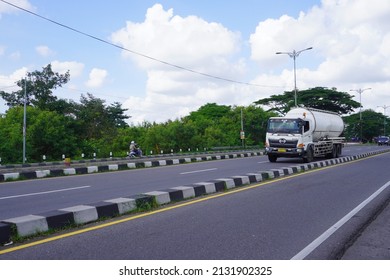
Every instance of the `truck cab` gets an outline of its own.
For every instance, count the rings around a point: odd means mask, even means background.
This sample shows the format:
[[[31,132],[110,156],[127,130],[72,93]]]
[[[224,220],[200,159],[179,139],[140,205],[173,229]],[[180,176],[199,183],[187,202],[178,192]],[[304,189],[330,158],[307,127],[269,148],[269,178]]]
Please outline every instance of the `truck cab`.
[[[304,156],[305,150],[305,143],[312,142],[310,130],[310,123],[308,120],[304,120],[300,118],[291,118],[276,117],[268,119],[268,122],[266,138],[266,152],[271,162],[276,161],[277,157],[300,157]]]

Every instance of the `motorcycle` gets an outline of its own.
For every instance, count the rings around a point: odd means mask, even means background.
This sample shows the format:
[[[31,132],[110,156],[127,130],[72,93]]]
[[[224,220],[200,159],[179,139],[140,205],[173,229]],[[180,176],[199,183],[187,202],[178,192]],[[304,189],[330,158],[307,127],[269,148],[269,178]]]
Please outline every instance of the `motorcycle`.
[[[129,157],[132,158],[138,157],[142,157],[142,150],[139,148],[138,148],[134,149],[134,150],[130,152]]]

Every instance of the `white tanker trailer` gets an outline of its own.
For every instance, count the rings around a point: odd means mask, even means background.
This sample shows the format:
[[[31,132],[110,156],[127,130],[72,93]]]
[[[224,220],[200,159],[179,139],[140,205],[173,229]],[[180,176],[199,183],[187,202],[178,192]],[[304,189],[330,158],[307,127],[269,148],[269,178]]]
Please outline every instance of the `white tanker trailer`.
[[[337,114],[332,112],[310,108],[303,108],[299,107],[291,110],[283,117],[273,117],[269,119],[266,136],[266,145],[265,150],[270,162],[274,162],[280,157],[297,157],[301,158],[306,162],[312,161],[314,157],[324,156],[327,158],[335,158],[340,156],[342,152],[344,137],[340,137],[344,129],[344,123],[341,117]]]

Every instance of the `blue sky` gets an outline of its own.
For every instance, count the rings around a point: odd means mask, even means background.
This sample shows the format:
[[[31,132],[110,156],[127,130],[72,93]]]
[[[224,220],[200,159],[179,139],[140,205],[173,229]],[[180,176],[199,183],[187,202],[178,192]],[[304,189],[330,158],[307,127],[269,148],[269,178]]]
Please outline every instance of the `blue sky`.
[[[97,37],[119,46],[187,69],[252,85],[246,85],[219,80],[181,70],[111,46],[59,26],[0,2],[0,90],[16,91],[15,82],[24,76],[27,71],[40,70],[50,62],[56,72],[70,71],[71,81],[55,92],[58,97],[79,100],[81,95],[88,92],[108,103],[121,102],[134,123],[145,121],[163,121],[183,116],[209,102],[230,105],[249,105],[256,100],[293,89],[293,60],[286,55],[275,55],[277,51],[289,51],[313,47],[310,51],[302,53],[297,59],[297,87],[303,89],[318,86],[335,87],[342,90],[373,88],[362,93],[363,107],[383,112],[378,106],[390,105],[390,46],[390,2],[378,0],[318,0],[292,1],[288,0],[194,1],[134,1],[130,0],[98,1],[6,0],[9,2],[60,23]],[[5,111],[4,101],[0,99],[0,113]]]

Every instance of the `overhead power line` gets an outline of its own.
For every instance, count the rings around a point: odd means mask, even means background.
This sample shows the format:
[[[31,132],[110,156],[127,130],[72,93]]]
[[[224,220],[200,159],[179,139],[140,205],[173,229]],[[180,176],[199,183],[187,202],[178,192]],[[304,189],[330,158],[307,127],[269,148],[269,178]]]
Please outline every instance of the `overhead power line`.
[[[185,67],[175,64],[146,55],[136,51],[123,47],[100,38],[66,25],[48,18],[26,9],[16,5],[4,0],[0,0],[0,1],[13,7],[45,20],[62,27],[85,36],[109,45],[114,47],[134,54],[157,62],[185,71],[204,76],[211,78],[229,82],[233,83],[246,85],[260,87],[279,88],[282,86],[272,86],[262,85],[239,81],[231,79],[221,77],[209,74]]]

